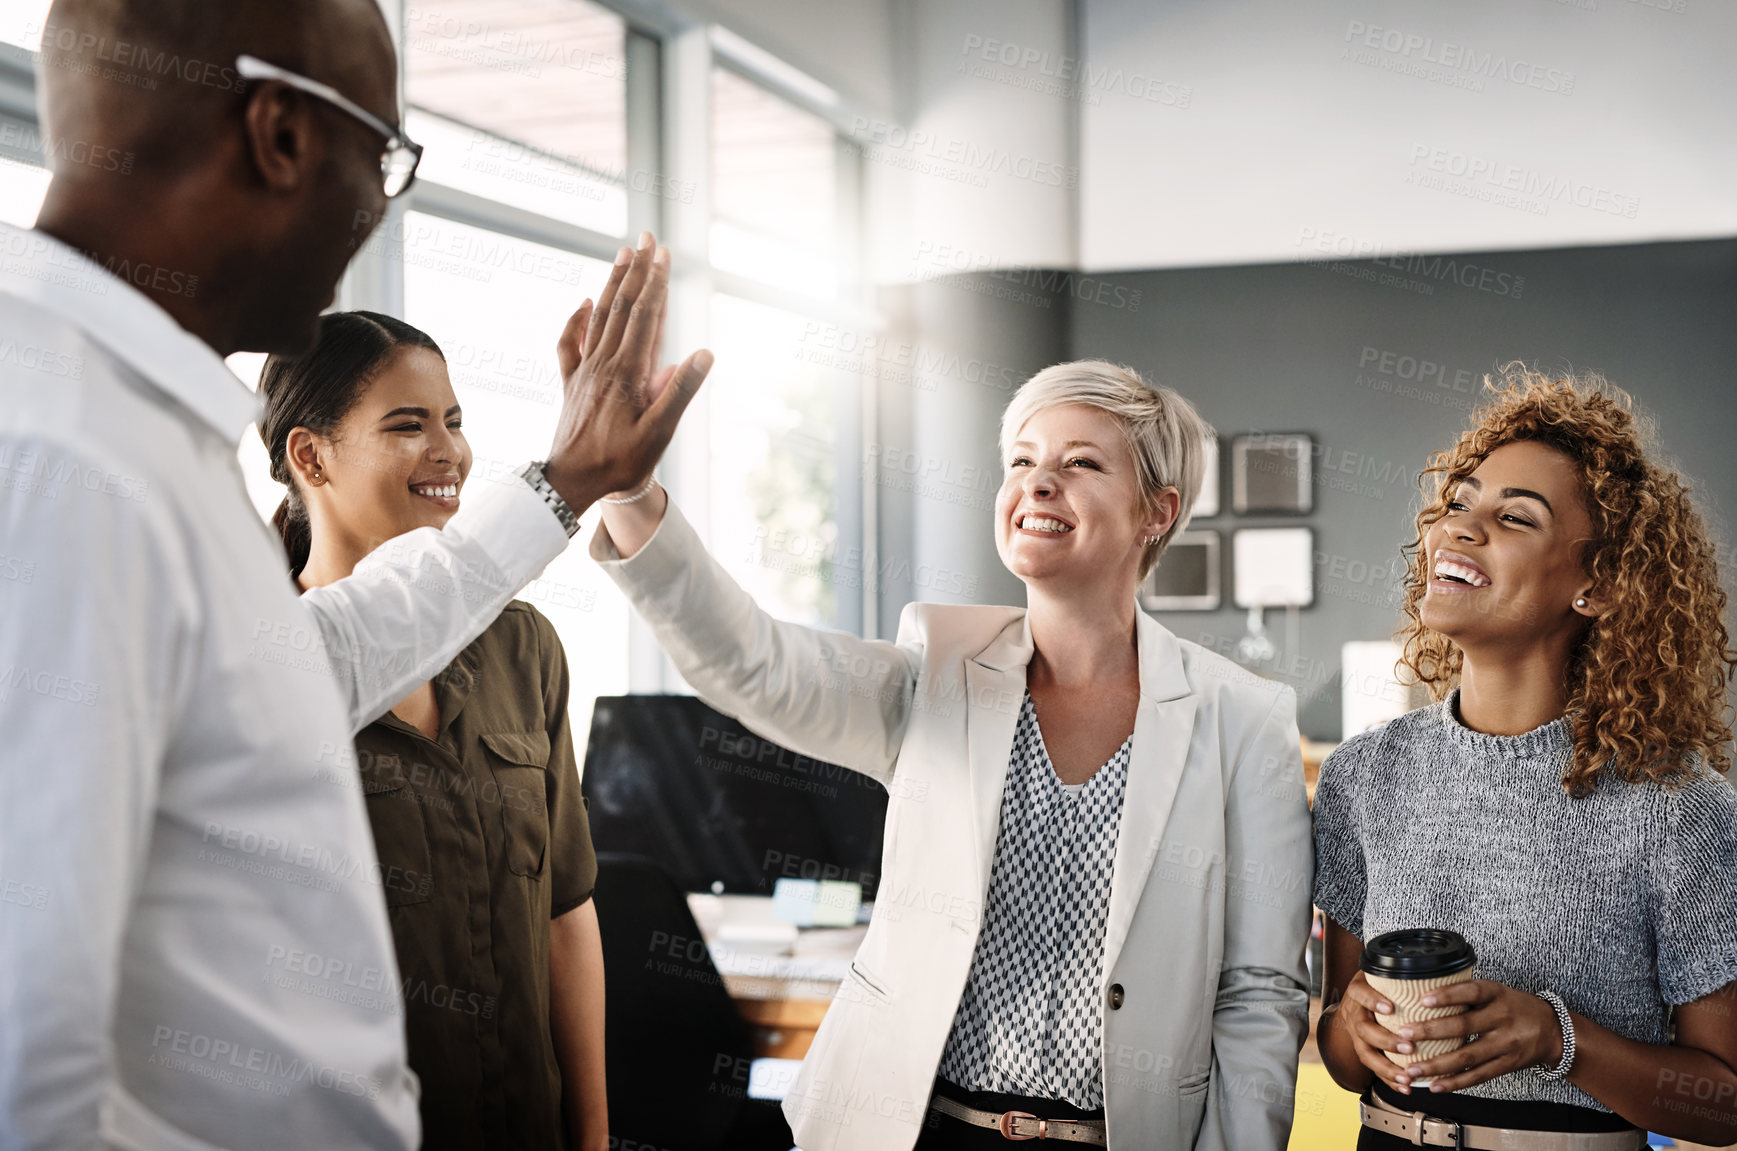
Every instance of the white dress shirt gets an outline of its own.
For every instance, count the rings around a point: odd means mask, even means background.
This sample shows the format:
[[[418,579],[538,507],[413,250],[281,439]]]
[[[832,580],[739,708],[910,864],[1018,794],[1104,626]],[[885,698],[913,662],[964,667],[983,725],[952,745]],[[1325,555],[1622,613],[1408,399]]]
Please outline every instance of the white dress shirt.
[[[211,349],[129,285],[42,233],[0,226],[0,1149],[118,1147],[139,1149],[415,1147],[419,1140],[416,1082],[407,1067],[398,978],[382,889],[428,878],[379,868],[355,775],[352,734],[447,664],[567,543],[556,516],[520,478],[473,484],[445,530],[421,529],[382,546],[344,581],[297,596],[277,537],[250,506],[236,459],[237,441],[256,411],[256,399]]]

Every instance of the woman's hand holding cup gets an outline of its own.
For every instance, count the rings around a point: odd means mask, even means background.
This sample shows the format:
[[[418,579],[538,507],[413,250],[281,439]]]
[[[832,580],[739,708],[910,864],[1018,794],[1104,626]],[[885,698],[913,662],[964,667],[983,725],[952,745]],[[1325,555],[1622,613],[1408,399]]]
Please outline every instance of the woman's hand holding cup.
[[[1420,1001],[1426,1008],[1459,1007],[1463,1013],[1404,1025],[1398,1033],[1411,1049],[1430,1040],[1474,1039],[1448,1053],[1400,1068],[1402,1082],[1428,1081],[1431,1092],[1453,1091],[1481,1083],[1501,1075],[1536,1066],[1553,1066],[1561,1060],[1561,1030],[1553,1009],[1544,999],[1491,980],[1473,979],[1428,992]]]
[[[1387,1052],[1399,1052],[1410,1044],[1378,1021],[1378,1016],[1394,1014],[1394,1005],[1371,987],[1365,974],[1360,971],[1353,976],[1337,1009],[1334,1023],[1349,1034],[1359,1061],[1376,1076],[1400,1093],[1410,1093],[1409,1078],[1399,1064],[1388,1057]]]

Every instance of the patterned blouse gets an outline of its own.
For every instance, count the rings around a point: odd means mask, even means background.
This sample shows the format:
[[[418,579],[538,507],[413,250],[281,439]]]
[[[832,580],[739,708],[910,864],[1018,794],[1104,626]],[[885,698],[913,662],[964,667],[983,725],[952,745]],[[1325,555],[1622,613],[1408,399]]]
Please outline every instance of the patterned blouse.
[[[965,989],[939,1069],[939,1075],[963,1088],[1061,1100],[1088,1111],[1103,1106],[1101,1063],[1103,950],[1113,866],[1132,737],[1085,784],[1072,789],[1060,783],[1045,748],[1030,694],[1025,696],[1012,748],[984,922]]]

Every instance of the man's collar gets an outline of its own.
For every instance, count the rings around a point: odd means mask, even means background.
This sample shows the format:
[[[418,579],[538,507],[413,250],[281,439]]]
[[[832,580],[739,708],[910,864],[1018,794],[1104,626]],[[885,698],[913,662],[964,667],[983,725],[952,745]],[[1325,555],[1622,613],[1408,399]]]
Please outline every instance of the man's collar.
[[[43,231],[0,225],[0,293],[15,296],[67,320],[212,426],[230,442],[238,442],[247,425],[257,418],[258,398],[230,370],[214,349],[184,329],[166,312],[123,278]],[[164,268],[161,274],[191,293],[200,290],[184,273]]]

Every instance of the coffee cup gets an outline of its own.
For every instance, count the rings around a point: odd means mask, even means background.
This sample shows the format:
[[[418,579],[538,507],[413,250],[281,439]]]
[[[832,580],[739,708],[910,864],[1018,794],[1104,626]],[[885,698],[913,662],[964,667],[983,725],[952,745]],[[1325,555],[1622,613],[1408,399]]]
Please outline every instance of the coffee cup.
[[[1376,1019],[1391,1033],[1414,1023],[1461,1014],[1467,1009],[1464,1005],[1425,1007],[1420,1002],[1425,995],[1451,985],[1477,978],[1475,953],[1469,942],[1456,932],[1436,929],[1409,929],[1384,933],[1366,943],[1359,965],[1371,987],[1394,1005],[1392,1014],[1376,1014]],[[1404,1067],[1449,1053],[1463,1045],[1463,1037],[1412,1041],[1413,1053],[1385,1052],[1392,1063]],[[1432,1079],[1413,1080],[1413,1086],[1428,1086]]]

